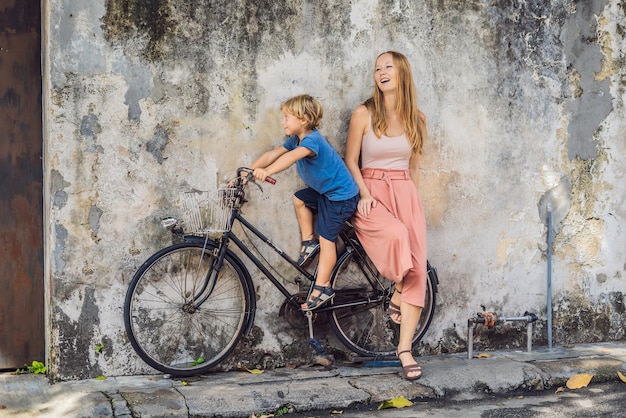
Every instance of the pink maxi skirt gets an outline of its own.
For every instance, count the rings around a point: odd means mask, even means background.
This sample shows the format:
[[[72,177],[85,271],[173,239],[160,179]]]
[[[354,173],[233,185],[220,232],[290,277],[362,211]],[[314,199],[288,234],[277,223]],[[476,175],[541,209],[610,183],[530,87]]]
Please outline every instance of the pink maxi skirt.
[[[401,300],[406,303],[420,307],[424,305],[427,274],[427,251],[425,214],[420,196],[408,170],[362,169],[361,171],[366,185],[372,196],[379,203],[371,211],[367,218],[356,212],[352,219],[355,231],[369,257],[382,275],[391,280],[404,283]]]

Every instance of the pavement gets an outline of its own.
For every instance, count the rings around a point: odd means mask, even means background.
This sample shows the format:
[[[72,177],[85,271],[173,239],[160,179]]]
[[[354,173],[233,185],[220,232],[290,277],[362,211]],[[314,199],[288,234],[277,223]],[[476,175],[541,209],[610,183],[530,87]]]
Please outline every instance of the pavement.
[[[591,383],[619,381],[618,371],[626,374],[626,341],[537,348],[530,351],[475,352],[471,360],[466,353],[418,357],[423,369],[423,377],[415,382],[406,381],[395,362],[385,363],[314,365],[304,367],[267,370],[257,375],[246,371],[218,372],[191,378],[181,379],[158,375],[107,377],[104,381],[95,379],[52,383],[43,375],[6,373],[0,374],[0,417],[186,417],[252,417],[280,415],[281,409],[289,410],[287,416],[332,416],[331,411],[348,411],[356,405],[375,405],[399,397],[415,400],[442,399],[471,399],[489,393],[505,395],[527,391],[555,390],[566,385],[568,379],[578,373],[594,374]]]

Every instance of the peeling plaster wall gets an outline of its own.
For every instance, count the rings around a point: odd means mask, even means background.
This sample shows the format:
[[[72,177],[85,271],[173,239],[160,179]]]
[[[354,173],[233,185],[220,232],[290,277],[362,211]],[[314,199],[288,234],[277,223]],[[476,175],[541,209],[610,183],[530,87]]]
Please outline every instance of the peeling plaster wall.
[[[556,228],[553,249],[554,334],[555,344],[624,339],[626,275],[625,92],[626,68],[624,39],[626,6],[619,0],[569,1],[442,0],[421,2],[361,0],[345,1],[220,1],[55,0],[45,3],[47,49],[45,83],[47,262],[49,273],[49,369],[57,379],[152,372],[134,353],[125,336],[122,313],[125,290],[134,272],[151,253],[170,243],[170,236],[159,227],[159,218],[176,212],[177,193],[191,188],[210,189],[226,183],[237,166],[251,163],[262,152],[282,142],[278,105],[289,96],[311,92],[325,107],[322,131],[342,153],[351,110],[372,93],[372,65],[377,54],[391,48],[405,53],[411,61],[423,111],[427,114],[430,135],[422,162],[421,192],[428,214],[429,257],[440,275],[437,316],[419,349],[425,353],[464,351],[467,319],[486,309],[509,317],[535,311],[540,318],[534,334],[535,344],[546,344],[546,202],[554,204]],[[282,296],[252,268],[258,296],[256,328],[232,361],[249,360],[268,368],[293,362],[306,335],[275,316]],[[296,254],[299,240],[290,194],[302,185],[293,168],[278,175],[278,184],[257,195],[245,213],[285,249]],[[476,332],[477,349],[525,346],[525,334],[513,325]],[[266,253],[280,271],[281,261]]]

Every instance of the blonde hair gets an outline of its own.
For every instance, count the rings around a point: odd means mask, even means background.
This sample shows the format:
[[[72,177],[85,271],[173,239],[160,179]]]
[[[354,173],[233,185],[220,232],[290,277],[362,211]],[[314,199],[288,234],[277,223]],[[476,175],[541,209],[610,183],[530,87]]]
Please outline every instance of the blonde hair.
[[[393,51],[387,51],[378,55],[377,59],[384,54],[390,54],[397,74],[396,101],[396,110],[403,123],[405,132],[413,154],[421,154],[424,142],[427,136],[426,121],[424,114],[420,111],[417,105],[417,97],[410,66],[408,59],[403,54]],[[375,134],[378,138],[387,131],[387,124],[386,113],[384,105],[384,97],[382,92],[374,82],[374,91],[373,96],[364,103],[372,115],[372,127]]]
[[[307,122],[306,128],[310,130],[318,129],[323,115],[323,109],[320,103],[313,97],[307,94],[292,97],[281,104],[280,109],[284,110],[298,118]]]

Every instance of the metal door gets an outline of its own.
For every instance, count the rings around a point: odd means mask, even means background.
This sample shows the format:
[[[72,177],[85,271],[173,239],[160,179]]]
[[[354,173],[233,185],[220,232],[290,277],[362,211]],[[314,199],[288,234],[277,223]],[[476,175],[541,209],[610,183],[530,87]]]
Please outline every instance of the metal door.
[[[43,216],[42,204],[43,180],[42,158],[41,53],[41,4],[39,0],[0,0],[0,369],[10,369],[23,366],[35,360],[44,361],[45,352],[44,333]]]

